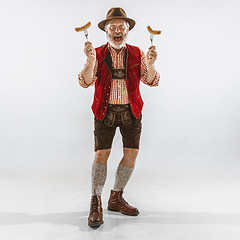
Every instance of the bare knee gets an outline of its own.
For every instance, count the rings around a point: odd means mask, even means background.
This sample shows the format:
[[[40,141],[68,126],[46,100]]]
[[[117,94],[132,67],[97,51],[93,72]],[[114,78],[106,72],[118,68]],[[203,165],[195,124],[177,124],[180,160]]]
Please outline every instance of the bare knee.
[[[139,151],[138,149],[128,148],[123,148],[123,153],[125,158],[136,159],[137,156]]]
[[[139,151],[138,149],[129,148],[125,148],[124,147],[123,152],[124,155],[122,160],[121,163],[126,166],[132,168],[134,167],[137,156]]]
[[[111,149],[104,149],[102,150],[97,150],[95,153],[95,160],[94,160],[95,162],[101,164],[105,164],[103,165],[107,164],[107,161],[110,154]]]

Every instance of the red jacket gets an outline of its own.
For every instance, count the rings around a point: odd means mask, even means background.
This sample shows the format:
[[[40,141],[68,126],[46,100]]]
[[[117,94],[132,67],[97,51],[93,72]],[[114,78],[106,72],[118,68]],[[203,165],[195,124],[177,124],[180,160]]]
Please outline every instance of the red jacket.
[[[106,45],[96,48],[96,57],[98,61],[97,79],[95,83],[95,87],[94,100],[92,106],[93,112],[97,119],[101,121],[105,116],[107,111],[108,101],[110,93],[111,85],[111,72],[108,66],[111,64],[111,58],[109,58],[110,53]],[[140,80],[141,53],[139,48],[137,47],[126,44],[127,48],[126,65],[126,79],[129,98],[130,102],[131,110],[136,119],[138,118],[142,110],[143,105],[143,101],[141,97],[139,88]]]

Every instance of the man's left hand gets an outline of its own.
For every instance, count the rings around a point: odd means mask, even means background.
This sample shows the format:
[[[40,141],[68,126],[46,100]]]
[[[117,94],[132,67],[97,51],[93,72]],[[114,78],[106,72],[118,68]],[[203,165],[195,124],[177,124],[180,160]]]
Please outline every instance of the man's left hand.
[[[156,60],[157,56],[157,54],[156,47],[154,46],[150,46],[148,51],[147,54],[147,62],[148,66],[153,65]]]

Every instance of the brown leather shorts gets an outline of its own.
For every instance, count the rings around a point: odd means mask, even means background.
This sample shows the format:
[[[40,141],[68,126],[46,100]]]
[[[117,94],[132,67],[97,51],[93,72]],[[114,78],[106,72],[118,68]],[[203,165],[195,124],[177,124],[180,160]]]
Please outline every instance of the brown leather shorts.
[[[110,149],[112,145],[113,140],[117,127],[119,127],[121,135],[122,135],[123,147],[139,149],[139,145],[142,126],[141,120],[142,118],[142,114],[136,119],[131,112],[130,105],[128,104],[121,105],[119,104],[109,104],[106,116],[101,122],[95,116],[94,121],[94,127],[95,147],[95,151],[102,149]]]

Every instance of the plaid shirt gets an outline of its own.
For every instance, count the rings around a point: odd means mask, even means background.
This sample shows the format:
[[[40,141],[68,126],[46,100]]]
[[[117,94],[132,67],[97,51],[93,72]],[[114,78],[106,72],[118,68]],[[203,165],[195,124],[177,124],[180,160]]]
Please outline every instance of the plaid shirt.
[[[129,99],[128,94],[126,81],[123,79],[113,79],[111,86],[109,101],[107,101],[111,104],[127,104],[129,103]],[[154,86],[158,86],[158,85],[160,78],[160,74],[157,72],[154,79],[152,83],[150,84],[146,81],[147,77],[147,70],[146,57],[143,51],[141,49],[141,62],[140,75],[140,79],[143,83],[152,87]],[[110,52],[112,60],[112,64],[113,68],[124,68],[124,54],[126,47],[123,47],[119,53],[112,47],[111,47],[109,43],[108,44],[108,48]],[[95,64],[94,69],[93,79],[91,84],[86,84],[83,78],[82,73],[81,71],[78,76],[80,86],[84,88],[88,88],[90,86],[94,85],[97,78],[96,74],[97,72],[98,65],[98,61],[96,60]]]

